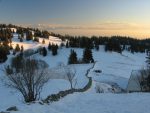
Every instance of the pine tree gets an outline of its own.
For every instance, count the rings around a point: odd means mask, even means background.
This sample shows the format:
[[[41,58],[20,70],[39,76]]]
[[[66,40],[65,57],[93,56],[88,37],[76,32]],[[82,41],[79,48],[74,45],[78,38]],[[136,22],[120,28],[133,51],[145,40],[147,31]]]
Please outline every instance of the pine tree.
[[[26,40],[28,41],[33,39],[33,37],[32,32],[28,31],[26,34]]]
[[[57,55],[58,46],[56,45],[52,45],[51,51],[52,49],[52,54],[53,56]]]
[[[95,45],[96,52],[97,51],[99,51],[99,45]]]
[[[78,62],[77,59],[77,55],[75,51],[71,49],[70,54],[68,61],[68,64],[76,64]]]
[[[52,47],[50,42],[49,41],[48,50],[50,51]]]
[[[94,61],[91,49],[86,48],[83,52],[83,62],[86,63],[93,63]]]
[[[10,50],[9,52],[10,48],[8,44],[9,43],[4,42],[3,41],[3,45],[2,45],[5,50],[8,56],[9,53],[10,55]]]
[[[118,44],[120,43],[115,40],[109,40],[105,45],[105,51],[114,51],[120,53],[122,53],[122,49],[120,44]]]
[[[19,52],[20,50],[19,44],[17,44],[15,48],[15,52]]]
[[[7,59],[7,51],[5,47],[4,46],[0,46],[0,63],[2,63],[6,61]]]
[[[42,50],[43,56],[47,56],[47,51],[45,47],[44,46]]]
[[[69,42],[67,40],[66,44],[66,48],[69,48]]]

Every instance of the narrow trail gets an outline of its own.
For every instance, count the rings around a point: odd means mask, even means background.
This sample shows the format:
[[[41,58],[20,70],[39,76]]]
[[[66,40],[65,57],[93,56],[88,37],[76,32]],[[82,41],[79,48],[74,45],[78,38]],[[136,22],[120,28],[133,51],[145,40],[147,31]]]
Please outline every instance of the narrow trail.
[[[89,82],[88,83],[90,84],[86,90],[84,92],[91,88],[92,84],[92,77],[90,77],[88,76],[90,71],[95,67],[96,62],[94,62],[92,67],[88,69],[85,75],[89,80]],[[89,84],[87,84],[87,85],[88,85]]]
[[[63,91],[58,92],[60,93],[49,95],[45,100],[44,98],[43,103],[48,103],[56,101],[58,101],[66,96],[70,94],[72,94],[76,92],[85,92],[91,88],[92,86],[92,77],[89,77],[88,75],[91,70],[92,69],[93,69],[96,63],[97,62],[94,62],[92,67],[88,69],[85,75],[88,79],[89,80],[87,84],[82,88],[76,89],[71,89]]]
[[[92,67],[88,69],[85,75],[86,77],[91,78],[89,77],[88,76],[88,75],[91,69],[93,69],[95,66],[96,62],[94,62]]]

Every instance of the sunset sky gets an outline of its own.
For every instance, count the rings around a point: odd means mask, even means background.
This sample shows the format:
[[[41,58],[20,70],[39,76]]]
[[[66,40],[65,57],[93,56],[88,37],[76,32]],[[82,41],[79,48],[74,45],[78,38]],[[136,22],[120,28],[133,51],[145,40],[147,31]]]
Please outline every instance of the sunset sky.
[[[0,23],[10,23],[14,24],[27,26],[38,27],[49,30],[54,32],[63,34],[80,35],[85,35],[89,36],[94,35],[110,36],[113,35],[123,35],[130,36],[138,38],[150,38],[150,0],[0,0]]]

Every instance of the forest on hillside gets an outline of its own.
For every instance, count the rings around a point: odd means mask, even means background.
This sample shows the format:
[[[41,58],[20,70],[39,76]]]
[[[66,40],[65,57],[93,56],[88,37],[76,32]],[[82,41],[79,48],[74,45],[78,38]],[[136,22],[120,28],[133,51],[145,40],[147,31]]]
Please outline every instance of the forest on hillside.
[[[148,53],[150,46],[150,39],[138,39],[130,37],[118,36],[113,36],[109,37],[105,36],[94,36],[90,37],[84,36],[78,36],[62,35],[53,33],[46,30],[41,30],[37,28],[27,28],[14,25],[10,24],[8,25],[4,24],[0,24],[0,62],[5,62],[7,59],[7,55],[9,55],[12,50],[14,54],[19,51],[23,51],[23,47],[18,48],[20,47],[13,48],[11,44],[12,42],[13,35],[14,33],[18,34],[18,39],[22,42],[24,38],[27,41],[33,40],[38,42],[39,41],[39,37],[43,38],[43,44],[44,42],[44,38],[48,40],[49,36],[54,36],[59,38],[66,43],[62,43],[61,46],[65,46],[67,48],[71,47],[72,48],[83,48],[99,50],[100,48],[99,44],[100,45],[104,45],[105,47],[105,51],[114,51],[120,53],[125,50],[130,52],[134,54],[135,52]],[[58,54],[57,53],[58,46],[56,45],[49,44],[48,47],[48,49],[54,48],[51,50],[54,50],[54,55]]]

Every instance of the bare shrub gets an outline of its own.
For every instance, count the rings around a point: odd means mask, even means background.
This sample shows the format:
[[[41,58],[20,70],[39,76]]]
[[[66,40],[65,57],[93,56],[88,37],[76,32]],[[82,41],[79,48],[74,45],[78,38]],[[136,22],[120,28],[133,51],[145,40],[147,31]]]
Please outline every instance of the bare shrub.
[[[104,93],[103,87],[102,89],[100,86],[101,85],[96,85],[95,89],[96,91],[96,93]]]
[[[69,67],[65,68],[66,76],[66,77],[70,84],[71,89],[75,88],[75,87],[77,83],[77,79],[75,79],[76,74],[76,70],[75,69],[67,68]]]
[[[43,86],[44,86],[45,82],[46,84],[50,78],[49,79],[48,73],[46,68],[45,70],[45,65],[43,65],[41,66],[39,61],[34,59],[26,59],[22,58],[21,63],[22,61],[21,66],[20,65],[18,70],[18,66],[7,66],[7,68],[5,70],[7,78],[6,82],[5,83],[7,86],[16,90],[21,93],[24,98],[25,103],[26,102],[29,102],[34,101],[40,98],[40,94]]]

